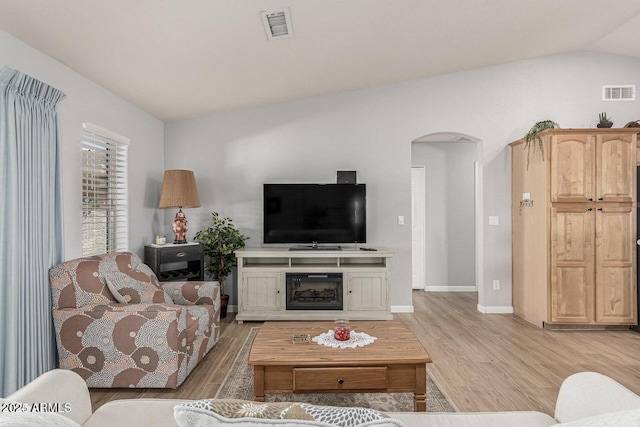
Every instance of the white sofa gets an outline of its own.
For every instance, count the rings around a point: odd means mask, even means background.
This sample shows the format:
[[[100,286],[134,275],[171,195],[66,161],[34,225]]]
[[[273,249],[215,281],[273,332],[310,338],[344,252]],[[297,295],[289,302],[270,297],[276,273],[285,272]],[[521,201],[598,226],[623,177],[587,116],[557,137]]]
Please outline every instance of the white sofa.
[[[640,397],[610,378],[594,372],[583,372],[568,377],[561,386],[556,405],[554,418],[544,413],[532,411],[487,413],[388,413],[391,417],[401,421],[406,427],[503,426],[525,427],[530,426],[551,426],[561,422],[571,427],[584,426],[636,426],[640,425]],[[0,426],[32,425],[26,423],[27,414],[15,413],[17,405],[12,406],[12,402],[26,403],[25,408],[31,408],[33,403],[51,403],[47,410],[58,409],[63,415],[81,425],[95,427],[99,426],[154,427],[176,425],[173,415],[174,406],[189,401],[170,399],[133,399],[110,401],[93,413],[88,389],[83,379],[72,371],[56,369],[42,375],[21,389],[0,401],[4,412],[0,413]],[[25,424],[17,422],[24,414]]]

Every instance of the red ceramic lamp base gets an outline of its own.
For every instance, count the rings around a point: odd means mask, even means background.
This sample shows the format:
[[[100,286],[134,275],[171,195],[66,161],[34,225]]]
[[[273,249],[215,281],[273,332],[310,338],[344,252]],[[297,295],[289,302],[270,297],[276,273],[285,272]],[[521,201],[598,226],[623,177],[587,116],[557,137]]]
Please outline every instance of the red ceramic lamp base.
[[[188,222],[186,218],[180,207],[177,213],[173,222],[173,230],[175,234],[174,244],[187,244],[186,236],[186,232],[188,229]]]

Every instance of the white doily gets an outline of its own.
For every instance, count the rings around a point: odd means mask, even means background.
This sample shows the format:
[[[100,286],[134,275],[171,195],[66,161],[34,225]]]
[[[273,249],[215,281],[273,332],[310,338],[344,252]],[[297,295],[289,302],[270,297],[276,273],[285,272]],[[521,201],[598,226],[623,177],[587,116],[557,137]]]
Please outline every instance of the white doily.
[[[350,348],[363,347],[374,342],[377,338],[369,335],[363,332],[356,332],[352,330],[350,333],[350,339],[346,341],[341,341],[334,339],[334,330],[329,330],[329,331],[312,338],[312,341],[316,342],[320,345],[336,348]]]

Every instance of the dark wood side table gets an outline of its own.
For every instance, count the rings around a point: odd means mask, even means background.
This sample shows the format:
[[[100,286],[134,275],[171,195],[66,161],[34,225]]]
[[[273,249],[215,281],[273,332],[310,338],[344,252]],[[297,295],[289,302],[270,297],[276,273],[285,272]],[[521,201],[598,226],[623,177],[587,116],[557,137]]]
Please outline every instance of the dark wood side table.
[[[193,280],[200,281],[204,280],[204,259],[203,246],[199,243],[195,242],[184,244],[146,245],[144,253],[145,262],[154,272],[160,281],[164,281]]]

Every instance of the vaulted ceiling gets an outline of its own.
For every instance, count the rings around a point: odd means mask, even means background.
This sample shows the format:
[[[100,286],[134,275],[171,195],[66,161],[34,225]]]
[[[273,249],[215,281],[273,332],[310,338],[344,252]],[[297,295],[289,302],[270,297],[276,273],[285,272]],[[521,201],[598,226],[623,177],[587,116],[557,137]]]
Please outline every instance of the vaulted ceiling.
[[[0,28],[155,116],[166,121],[403,81],[530,58],[577,51],[592,51],[640,57],[640,0],[240,0],[0,0]],[[293,37],[270,41],[262,22],[261,11],[289,7]]]

